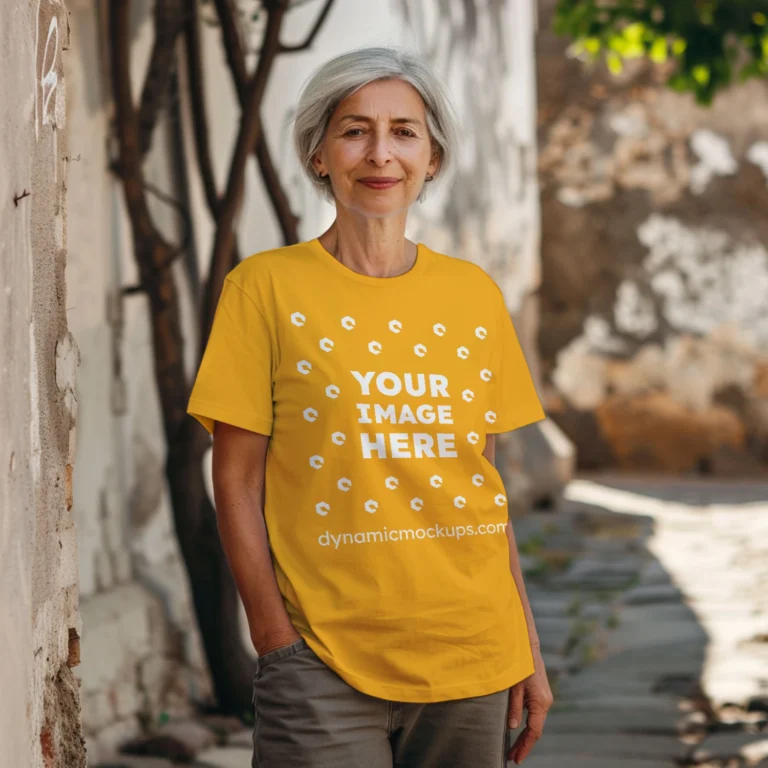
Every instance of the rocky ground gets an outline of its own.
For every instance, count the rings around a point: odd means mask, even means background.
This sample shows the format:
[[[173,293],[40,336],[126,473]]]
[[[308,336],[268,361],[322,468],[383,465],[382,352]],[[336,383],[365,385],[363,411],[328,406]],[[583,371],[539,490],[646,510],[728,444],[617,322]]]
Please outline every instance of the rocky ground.
[[[556,698],[544,736],[526,763],[531,768],[739,768],[768,765],[768,484],[714,483],[603,477],[573,481],[559,510],[533,513],[514,523],[537,623]],[[132,743],[134,753],[101,763],[101,768],[167,768],[182,763],[200,768],[249,768],[251,734],[236,721],[212,718],[166,723],[153,738]]]

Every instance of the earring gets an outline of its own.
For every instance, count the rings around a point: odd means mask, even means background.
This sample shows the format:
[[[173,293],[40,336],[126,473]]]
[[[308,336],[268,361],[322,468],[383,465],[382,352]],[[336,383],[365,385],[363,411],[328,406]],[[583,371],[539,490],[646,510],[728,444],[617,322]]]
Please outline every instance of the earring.
[[[426,182],[430,182],[434,179],[434,175],[427,175],[425,180]]]
[[[327,174],[320,172],[318,175],[319,178],[321,179],[325,178]]]

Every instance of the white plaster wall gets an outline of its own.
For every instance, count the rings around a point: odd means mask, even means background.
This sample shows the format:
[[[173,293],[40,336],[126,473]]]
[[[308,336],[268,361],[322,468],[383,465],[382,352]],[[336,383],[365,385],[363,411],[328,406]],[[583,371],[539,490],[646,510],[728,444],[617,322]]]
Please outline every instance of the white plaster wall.
[[[0,753],[3,765],[21,768],[66,765],[75,768],[85,765],[80,735],[77,686],[69,668],[77,663],[78,639],[76,535],[69,508],[74,442],[76,347],[67,331],[63,269],[66,253],[66,172],[65,91],[61,63],[67,44],[66,8],[57,0],[18,0],[4,3],[0,12],[0,189],[0,465],[0,646],[4,650],[0,671]]]
[[[164,444],[152,369],[151,340],[146,301],[142,295],[122,296],[121,289],[137,282],[128,221],[124,212],[122,187],[109,171],[109,101],[105,55],[99,44],[100,15],[93,0],[75,0],[72,10],[73,54],[68,60],[69,102],[73,163],[69,180],[71,207],[70,229],[71,253],[67,268],[67,283],[71,290],[70,321],[81,352],[82,361],[78,387],[80,410],[80,436],[75,477],[75,512],[80,526],[81,548],[80,562],[82,595],[87,597],[133,578],[129,557],[132,548],[153,564],[175,554],[168,503],[163,487],[157,488],[163,474]],[[137,3],[132,72],[135,93],[139,91],[152,40],[149,4]],[[148,181],[173,192],[168,169],[166,137],[162,124],[157,132],[147,169]],[[161,229],[176,237],[174,213],[157,206],[152,208]],[[141,493],[140,504],[155,503],[145,524],[131,524],[134,502]],[[147,501],[146,488],[151,486],[157,492]]]

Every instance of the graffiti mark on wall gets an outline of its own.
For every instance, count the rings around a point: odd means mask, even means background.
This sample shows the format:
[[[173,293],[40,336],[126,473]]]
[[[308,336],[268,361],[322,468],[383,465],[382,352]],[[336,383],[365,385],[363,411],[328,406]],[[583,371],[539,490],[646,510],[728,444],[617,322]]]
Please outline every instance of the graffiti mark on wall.
[[[36,138],[39,138],[40,125],[51,125],[56,126],[56,103],[54,99],[58,85],[59,24],[56,10],[53,6],[58,5],[57,0],[38,0],[36,27],[36,36],[35,59],[36,63],[35,82],[35,122]],[[41,53],[41,38],[40,34],[41,20],[44,24],[49,15],[48,27],[44,45]]]

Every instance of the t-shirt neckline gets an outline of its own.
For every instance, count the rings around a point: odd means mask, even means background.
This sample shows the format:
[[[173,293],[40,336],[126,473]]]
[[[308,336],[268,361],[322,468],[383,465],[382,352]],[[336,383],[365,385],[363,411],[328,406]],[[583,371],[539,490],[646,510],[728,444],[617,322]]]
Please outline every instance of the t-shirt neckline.
[[[419,276],[426,269],[427,250],[422,243],[417,243],[417,256],[413,266],[407,272],[391,277],[379,277],[361,274],[339,262],[323,245],[317,237],[307,242],[312,249],[328,267],[337,271],[340,275],[366,285],[381,287],[399,287]]]

